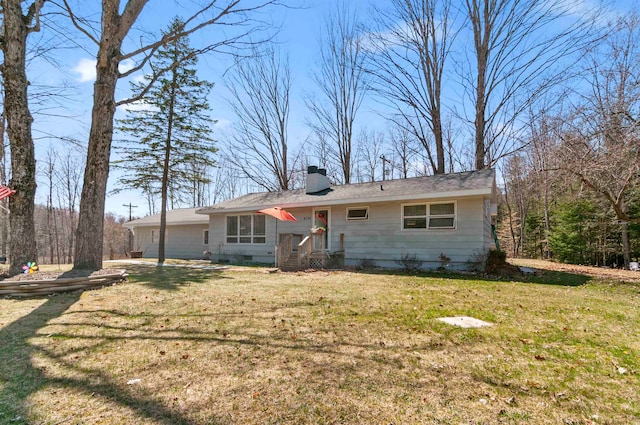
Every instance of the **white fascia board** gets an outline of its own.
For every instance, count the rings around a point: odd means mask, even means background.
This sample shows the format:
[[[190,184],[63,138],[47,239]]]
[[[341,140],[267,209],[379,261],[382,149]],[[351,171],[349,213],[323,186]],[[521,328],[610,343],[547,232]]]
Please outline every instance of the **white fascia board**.
[[[167,226],[186,225],[208,225],[209,223],[208,218],[204,219],[200,221],[187,221],[167,222],[166,224]],[[143,227],[158,227],[160,224],[160,220],[152,222],[137,223],[131,222],[123,223],[123,226],[128,228]]]
[[[481,189],[476,189],[440,192],[434,192],[410,195],[400,195],[358,198],[340,199],[327,201],[320,197],[309,202],[287,203],[282,203],[271,205],[249,206],[234,208],[227,208],[204,210],[197,210],[202,214],[214,215],[215,214],[230,214],[248,212],[255,212],[256,210],[278,206],[286,209],[322,206],[345,205],[391,202],[401,202],[419,200],[460,198],[477,197],[490,198],[493,194],[492,188],[483,188]]]

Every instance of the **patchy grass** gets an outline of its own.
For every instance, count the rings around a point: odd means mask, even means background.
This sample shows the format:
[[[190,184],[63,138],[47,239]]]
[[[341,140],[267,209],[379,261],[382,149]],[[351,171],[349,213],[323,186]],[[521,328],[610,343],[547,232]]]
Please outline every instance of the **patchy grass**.
[[[538,276],[531,282],[495,281],[460,275],[420,276],[339,272],[269,273],[259,270],[217,270],[129,267],[130,282],[94,291],[23,300],[0,298],[0,424],[53,423],[129,424],[408,423],[582,423],[628,424],[640,419],[639,375],[640,371],[640,286],[601,279],[584,279],[560,272]],[[495,323],[494,327],[478,329],[454,328],[434,319],[454,315],[468,315]]]

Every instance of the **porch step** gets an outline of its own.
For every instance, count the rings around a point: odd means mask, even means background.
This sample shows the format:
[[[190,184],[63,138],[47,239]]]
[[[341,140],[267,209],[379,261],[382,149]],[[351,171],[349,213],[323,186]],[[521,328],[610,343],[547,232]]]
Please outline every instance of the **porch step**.
[[[298,261],[296,256],[291,256],[285,261],[281,264],[279,268],[284,271],[294,271],[299,270],[298,265]]]

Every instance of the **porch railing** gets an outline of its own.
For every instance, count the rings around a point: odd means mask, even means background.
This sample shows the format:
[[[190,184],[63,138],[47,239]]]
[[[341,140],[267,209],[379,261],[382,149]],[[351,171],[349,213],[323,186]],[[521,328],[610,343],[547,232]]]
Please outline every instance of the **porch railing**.
[[[309,267],[309,263],[312,250],[311,237],[307,235],[298,245],[298,268],[305,269]]]

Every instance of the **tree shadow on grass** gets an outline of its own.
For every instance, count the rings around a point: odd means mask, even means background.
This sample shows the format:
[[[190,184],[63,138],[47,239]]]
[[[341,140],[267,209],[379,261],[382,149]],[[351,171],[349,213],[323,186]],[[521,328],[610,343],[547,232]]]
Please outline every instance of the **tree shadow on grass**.
[[[129,274],[128,281],[132,283],[141,284],[160,290],[176,291],[182,286],[192,284],[203,284],[213,280],[226,279],[230,278],[223,276],[221,270],[204,269],[181,267],[135,266],[126,268]]]
[[[46,375],[46,368],[41,368],[34,365],[34,359],[39,356],[46,356],[51,358],[51,354],[31,341],[33,337],[38,337],[38,331],[47,325],[52,320],[61,316],[75,303],[80,299],[81,292],[77,291],[56,296],[48,297],[44,303],[19,319],[0,329],[0,339],[2,346],[0,352],[0,423],[28,424],[29,397],[48,387],[72,388],[87,394],[93,394],[130,409],[142,417],[148,418],[164,424],[192,424],[193,422],[155,401],[152,394],[133,395],[129,389],[103,375],[92,380],[72,377],[52,377]],[[57,362],[62,361],[58,355]]]
[[[372,269],[370,270],[358,270],[357,273],[400,276],[412,276],[424,278],[464,280],[469,281],[502,282],[510,282],[529,283],[572,287],[584,285],[593,280],[592,276],[559,271],[539,270],[532,274],[516,273],[511,273],[504,275],[490,275],[482,273],[445,271],[412,271]]]

